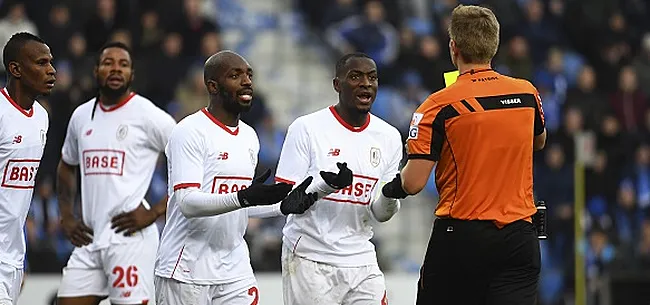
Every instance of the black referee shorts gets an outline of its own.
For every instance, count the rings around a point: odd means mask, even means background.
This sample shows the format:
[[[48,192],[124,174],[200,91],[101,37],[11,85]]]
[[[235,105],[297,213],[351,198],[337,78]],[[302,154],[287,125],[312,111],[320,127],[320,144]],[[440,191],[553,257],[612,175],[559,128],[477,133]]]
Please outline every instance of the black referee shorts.
[[[533,224],[525,221],[518,221],[499,229],[490,221],[469,221],[450,219],[436,219],[418,282],[417,305],[532,305],[536,303],[540,270],[540,254],[539,241]]]

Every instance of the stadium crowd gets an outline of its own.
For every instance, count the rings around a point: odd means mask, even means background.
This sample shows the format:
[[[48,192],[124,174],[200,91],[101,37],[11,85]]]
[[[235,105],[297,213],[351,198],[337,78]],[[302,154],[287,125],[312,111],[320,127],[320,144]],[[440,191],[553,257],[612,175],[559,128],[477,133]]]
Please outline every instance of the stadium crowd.
[[[380,91],[372,111],[406,133],[412,111],[429,94],[444,87],[443,72],[453,70],[448,54],[447,17],[456,4],[483,4],[492,8],[501,22],[501,48],[492,67],[501,73],[530,80],[540,90],[549,134],[546,149],[535,154],[535,195],[549,206],[549,240],[543,242],[542,300],[544,304],[561,304],[572,294],[574,281],[574,192],[584,185],[586,207],[583,231],[585,242],[580,249],[584,253],[590,293],[596,293],[600,276],[612,270],[650,270],[650,58],[650,5],[644,0],[381,0],[296,0],[294,5],[334,58],[344,52],[361,51],[371,55],[379,65]],[[107,40],[117,40],[129,44],[135,52],[136,77],[132,87],[179,120],[203,106],[207,102],[201,67],[208,56],[223,48],[221,26],[215,14],[204,14],[205,2],[229,2],[225,0],[129,0],[67,1],[43,0],[5,1],[0,8],[0,44],[4,45],[12,34],[19,31],[31,31],[47,41],[55,57],[58,79],[54,95],[39,101],[50,111],[51,127],[27,226],[29,272],[59,272],[73,248],[59,228],[53,181],[68,120],[75,107],[96,94],[93,73],[96,51]],[[284,218],[251,222],[248,235],[253,267],[258,271],[280,271],[280,231]],[[277,162],[284,131],[273,124],[272,111],[265,107],[264,93],[256,92],[254,109],[242,119],[257,128],[261,143],[260,160],[263,168],[273,168]],[[162,159],[148,194],[148,201],[157,202],[166,192],[165,163]],[[574,167],[577,161],[585,165],[585,180],[576,180]],[[426,190],[435,195],[435,187],[432,182]]]

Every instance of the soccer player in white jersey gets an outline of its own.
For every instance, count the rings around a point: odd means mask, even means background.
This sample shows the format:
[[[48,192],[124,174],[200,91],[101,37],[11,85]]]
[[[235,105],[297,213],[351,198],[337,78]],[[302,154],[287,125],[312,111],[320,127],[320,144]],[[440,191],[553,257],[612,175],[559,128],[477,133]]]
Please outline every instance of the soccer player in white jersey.
[[[333,86],[339,97],[338,104],[298,118],[289,127],[283,147],[276,173],[276,181],[292,183],[308,176],[316,177],[307,191],[317,191],[319,200],[303,215],[289,215],[283,231],[282,271],[284,303],[288,305],[318,304],[336,304],[375,305],[388,303],[383,273],[379,269],[374,246],[370,241],[373,234],[371,225],[373,221],[383,222],[388,220],[400,209],[397,200],[390,200],[380,195],[381,184],[391,181],[398,171],[402,156],[401,134],[395,128],[379,118],[369,113],[378,88],[377,68],[375,62],[363,53],[352,53],[344,56],[338,61]],[[340,170],[337,178],[316,174],[322,171],[335,169],[336,165]],[[354,173],[352,183],[340,190],[340,184],[350,172]]]
[[[186,117],[174,128],[166,149],[168,161],[169,195],[167,221],[163,231],[156,261],[155,280],[158,305],[243,305],[258,304],[260,296],[249,258],[248,247],[243,237],[249,216],[263,217],[277,214],[302,213],[316,201],[316,194],[306,194],[305,191],[312,179],[308,178],[292,191],[291,184],[281,183],[268,185],[263,183],[270,175],[269,169],[259,178],[253,179],[258,160],[259,140],[254,129],[240,120],[240,113],[251,109],[253,93],[252,69],[245,59],[232,51],[221,51],[207,59],[204,69],[204,80],[210,99],[208,107]]]
[[[49,47],[38,37],[25,32],[13,34],[3,49],[3,63],[7,72],[7,87],[0,90],[0,162],[3,174],[0,186],[0,305],[9,305],[16,304],[20,292],[26,247],[23,229],[32,198],[36,176],[45,145],[49,123],[47,111],[35,100],[38,96],[49,95],[54,86],[56,72],[52,64],[52,57]]]
[[[130,86],[134,76],[131,54],[127,46],[120,43],[110,43],[101,48],[95,71],[99,92],[97,97],[77,107],[71,117],[62,151],[62,157],[57,169],[57,189],[63,229],[72,243],[76,246],[63,271],[63,277],[58,292],[58,305],[95,305],[108,296],[112,304],[154,304],[155,296],[153,278],[155,255],[159,240],[158,230],[154,222],[161,215],[165,214],[166,206],[164,200],[150,208],[144,198],[150,184],[157,161],[167,142],[175,123],[174,119],[147,99],[131,91]],[[82,219],[76,219],[73,213],[73,207],[76,190],[76,172],[80,167]]]

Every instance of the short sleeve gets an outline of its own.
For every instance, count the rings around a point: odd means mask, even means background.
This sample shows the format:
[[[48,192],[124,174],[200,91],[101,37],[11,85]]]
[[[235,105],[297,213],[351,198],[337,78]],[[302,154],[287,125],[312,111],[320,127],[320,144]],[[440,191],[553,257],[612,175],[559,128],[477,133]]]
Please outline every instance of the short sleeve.
[[[431,100],[427,100],[419,107],[413,115],[410,125],[407,143],[408,159],[425,159],[435,161],[439,161],[443,143],[445,136],[445,117],[439,115],[441,111],[440,107],[432,104]]]
[[[534,135],[536,136],[540,135],[544,132],[545,128],[545,123],[544,112],[542,106],[542,102],[540,94],[536,91],[535,94],[536,103],[535,106],[535,112],[534,131]]]
[[[61,157],[62,161],[69,165],[75,166],[79,165],[78,132],[77,123],[78,125],[77,112],[75,111],[72,116],[70,120],[68,125],[66,134],[61,153],[62,155]]]
[[[160,151],[164,151],[166,145],[173,129],[176,124],[176,120],[167,113],[157,108],[156,111],[152,111],[152,114],[149,126],[149,137],[150,145],[156,150]]]
[[[282,148],[276,172],[276,182],[282,182],[294,184],[303,180],[308,172],[310,164],[310,146],[308,132],[306,126],[299,119],[289,126]]]
[[[187,128],[181,128],[178,126],[173,129],[165,150],[169,169],[168,175],[169,177],[169,185],[172,186],[174,191],[184,188],[195,187],[200,188],[203,180],[204,172],[203,166],[205,147],[198,131]]]

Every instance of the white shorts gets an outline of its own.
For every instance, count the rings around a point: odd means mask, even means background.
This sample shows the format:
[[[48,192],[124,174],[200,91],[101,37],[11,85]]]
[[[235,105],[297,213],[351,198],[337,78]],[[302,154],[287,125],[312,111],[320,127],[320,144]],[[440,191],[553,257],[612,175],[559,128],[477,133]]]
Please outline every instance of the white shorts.
[[[231,283],[214,285],[199,285],[180,282],[174,279],[160,277],[156,275],[155,280],[157,305],[184,305],[188,304],[197,305],[220,305],[224,304],[233,305],[259,305],[259,292],[255,278],[248,278]]]
[[[313,261],[297,256],[285,245],[282,251],[282,271],[283,297],[285,305],[302,305],[306,304],[317,305],[329,305],[333,304],[350,305],[388,305],[384,276],[377,265],[373,265],[358,267],[338,267]]]
[[[17,304],[19,295],[20,294],[23,275],[24,271],[11,265],[1,262],[0,263],[0,304]]]
[[[87,247],[75,248],[71,255],[66,266],[63,270],[62,280],[58,292],[58,297],[108,296],[112,304],[140,304],[144,303],[155,304],[155,298],[153,278],[156,253],[159,241],[156,235],[151,236],[137,242],[112,245],[106,248],[90,252]]]

